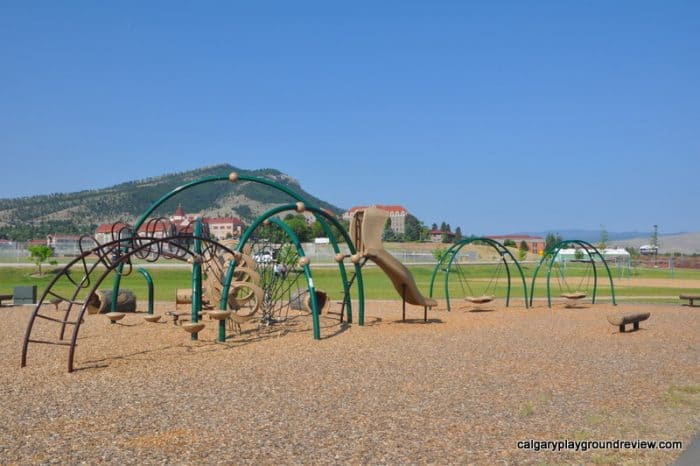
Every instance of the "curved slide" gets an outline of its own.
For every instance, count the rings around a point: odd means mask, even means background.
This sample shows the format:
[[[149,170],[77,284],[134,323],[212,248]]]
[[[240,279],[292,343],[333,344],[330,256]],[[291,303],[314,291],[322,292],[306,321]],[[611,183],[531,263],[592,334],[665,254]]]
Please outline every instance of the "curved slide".
[[[430,307],[437,306],[437,301],[422,295],[418,288],[414,278],[410,271],[398,260],[384,249],[367,249],[364,254],[367,258],[377,264],[390,279],[397,291],[404,301],[410,304]]]
[[[351,217],[350,231],[352,240],[355,245],[358,256],[362,256],[378,265],[389,278],[402,299],[403,318],[405,322],[406,303],[424,307],[424,319],[427,323],[427,309],[437,305],[437,301],[431,298],[427,298],[421,294],[411,272],[397,259],[384,249],[381,237],[389,215],[386,211],[373,207],[359,208]]]

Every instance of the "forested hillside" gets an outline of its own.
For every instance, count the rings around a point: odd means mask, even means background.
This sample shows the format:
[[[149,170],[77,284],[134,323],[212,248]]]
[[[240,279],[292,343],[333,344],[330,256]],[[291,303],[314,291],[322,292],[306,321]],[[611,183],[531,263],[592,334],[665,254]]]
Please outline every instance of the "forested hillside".
[[[0,237],[20,241],[42,237],[49,233],[70,234],[80,234],[91,233],[98,224],[120,220],[132,222],[160,197],[171,190],[186,183],[203,177],[226,175],[233,171],[243,174],[272,179],[298,192],[313,203],[337,213],[342,210],[319,199],[302,190],[297,180],[275,169],[243,170],[227,164],[221,164],[200,169],[123,183],[103,189],[35,196],[0,200]],[[247,182],[233,183],[223,181],[203,184],[176,195],[157,209],[155,215],[167,216],[173,213],[178,204],[182,205],[186,212],[218,216],[236,216],[247,222],[251,221],[254,217],[273,206],[291,201],[290,196],[262,185]]]

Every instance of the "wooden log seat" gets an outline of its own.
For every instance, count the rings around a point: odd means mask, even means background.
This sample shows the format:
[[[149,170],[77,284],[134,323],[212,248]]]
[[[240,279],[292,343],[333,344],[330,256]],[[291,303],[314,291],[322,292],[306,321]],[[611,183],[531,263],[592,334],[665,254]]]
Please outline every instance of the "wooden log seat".
[[[696,307],[694,304],[694,300],[700,300],[700,294],[692,294],[694,295],[688,294],[681,294],[678,299],[690,301],[688,305],[692,307]]]
[[[639,322],[646,320],[650,317],[650,312],[626,312],[624,313],[610,314],[606,317],[608,321],[611,325],[618,326],[620,333],[625,333],[625,326],[629,324],[633,324],[633,330],[639,330]]]

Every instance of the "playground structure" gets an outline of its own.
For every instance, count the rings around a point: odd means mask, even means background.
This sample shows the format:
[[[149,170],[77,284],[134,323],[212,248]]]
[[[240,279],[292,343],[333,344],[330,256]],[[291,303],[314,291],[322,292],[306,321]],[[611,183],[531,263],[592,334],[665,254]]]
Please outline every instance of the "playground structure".
[[[499,279],[504,271],[506,276],[505,304],[509,307],[514,271],[518,273],[514,278],[522,283],[525,308],[528,308],[528,297],[526,281],[521,266],[509,250],[502,244],[492,239],[477,237],[464,239],[453,244],[439,259],[432,273],[429,290],[429,295],[433,296],[435,282],[440,272],[444,272],[444,295],[448,311],[451,311],[451,300],[449,288],[450,277],[456,274],[465,300],[476,305],[488,303],[494,300],[499,292]],[[498,254],[499,258],[484,289],[475,291],[476,285],[472,286],[465,270],[467,266],[461,263],[458,259],[460,251],[469,244],[482,244],[490,247]]]
[[[218,323],[218,341],[226,341],[226,321],[235,327],[259,314],[263,323],[274,323],[284,319],[286,310],[302,301],[309,308],[312,318],[314,339],[320,339],[319,313],[328,301],[324,292],[315,290],[310,264],[296,235],[278,216],[286,212],[311,212],[320,223],[335,252],[343,291],[341,318],[353,323],[350,285],[356,284],[358,303],[358,325],[364,325],[364,295],[361,267],[355,262],[352,280],[348,280],[343,258],[356,254],[352,240],[345,229],[334,216],[319,208],[308,204],[298,193],[269,179],[240,175],[234,172],[226,176],[205,177],[174,189],[152,204],[132,227],[118,222],[113,228],[111,241],[101,245],[92,237],[81,237],[79,244],[80,254],[60,271],[49,284],[37,302],[28,324],[23,341],[21,367],[26,366],[30,344],[68,346],[68,371],[73,372],[75,350],[81,324],[105,279],[113,274],[111,313],[105,314],[113,324],[122,318],[124,313],[118,313],[121,278],[132,273],[134,258],[155,262],[161,259],[185,261],[192,265],[192,287],[188,299],[192,304],[188,324],[183,326],[195,341],[204,324],[200,322],[205,301],[218,308],[209,313]],[[260,184],[287,194],[294,201],[271,209],[258,217],[242,235],[236,244],[225,245],[202,235],[202,222],[196,222],[192,237],[173,236],[157,237],[159,219],[150,217],[156,209],[171,197],[201,184],[211,182],[248,182]],[[262,231],[272,226],[278,229],[277,235],[286,242],[278,248],[278,260],[273,263],[258,263],[250,257],[265,248]],[[64,304],[63,317],[57,318],[42,312],[42,305],[57,302]],[[139,271],[147,280],[149,287],[149,311],[146,318],[150,323],[160,319],[153,314],[153,284],[149,274]],[[330,224],[339,232],[350,253],[346,255],[342,253]]]
[[[564,240],[555,244],[545,252],[534,272],[531,284],[530,299],[530,305],[532,306],[536,281],[541,268],[546,265],[546,294],[548,307],[552,308],[552,295],[551,276],[554,271],[559,290],[559,296],[566,299],[571,303],[576,303],[590,296],[591,304],[596,304],[599,272],[597,262],[601,263],[609,280],[612,304],[616,305],[614,286],[611,272],[606,260],[597,248],[588,242],[577,240]],[[560,257],[560,251],[568,247],[575,247],[579,257],[569,260]],[[570,280],[578,275],[576,283],[572,286]]]
[[[55,345],[68,347],[68,371],[72,373],[78,336],[86,313],[102,313],[115,325],[129,309],[120,308],[120,296],[127,296],[126,290],[121,290],[121,280],[134,271],[133,259],[155,262],[162,259],[186,262],[191,265],[191,288],[177,291],[176,302],[189,304],[189,312],[168,312],[176,322],[179,316],[185,317],[181,326],[195,341],[205,325],[201,320],[207,313],[218,327],[218,342],[225,342],[227,329],[240,332],[240,324],[256,319],[263,326],[286,321],[291,309],[308,311],[311,316],[314,340],[321,339],[319,315],[329,302],[328,294],[315,288],[310,263],[296,234],[279,216],[286,213],[311,212],[321,226],[334,252],[342,288],[340,322],[354,323],[351,290],[355,285],[358,325],[364,325],[364,290],[362,267],[371,260],[388,276],[402,301],[402,320],[406,321],[406,303],[423,307],[426,323],[428,310],[436,306],[433,289],[438,272],[444,271],[445,299],[450,310],[449,280],[452,269],[464,278],[456,257],[465,245],[477,241],[492,247],[499,255],[498,267],[507,275],[505,302],[509,306],[513,278],[520,276],[526,308],[531,305],[537,273],[543,264],[547,264],[547,295],[551,307],[550,278],[557,251],[568,244],[578,244],[586,250],[595,275],[591,301],[595,303],[597,280],[594,255],[605,265],[612,286],[612,277],[603,257],[590,244],[579,241],[561,242],[548,252],[537,267],[529,297],[521,267],[509,251],[498,242],[484,238],[463,240],[452,246],[434,269],[430,284],[430,296],[421,293],[411,272],[383,247],[381,238],[388,216],[385,211],[372,207],[356,211],[350,225],[350,234],[333,215],[306,202],[297,192],[268,179],[232,173],[226,176],[212,176],[190,182],[169,192],[153,203],[131,227],[120,222],[114,225],[110,241],[100,245],[93,237],[81,237],[79,244],[80,254],[60,271],[44,290],[31,315],[23,341],[21,366],[26,367],[29,347],[35,345]],[[201,184],[210,182],[257,183],[286,194],[292,202],[277,206],[258,216],[236,241],[216,241],[204,234],[201,220],[195,220],[192,236],[157,236],[163,219],[150,217],[160,205],[174,196]],[[470,285],[466,299],[473,303],[486,303],[496,298],[496,274],[482,293],[474,293]],[[148,311],[144,318],[147,322],[158,322],[161,317],[153,312],[153,279],[144,268],[138,270],[148,284]],[[62,317],[55,317],[44,312],[44,304],[62,305]],[[99,288],[108,277],[113,277],[111,293]],[[348,278],[345,261],[349,257],[353,274]],[[339,238],[345,243],[347,252],[340,251]]]

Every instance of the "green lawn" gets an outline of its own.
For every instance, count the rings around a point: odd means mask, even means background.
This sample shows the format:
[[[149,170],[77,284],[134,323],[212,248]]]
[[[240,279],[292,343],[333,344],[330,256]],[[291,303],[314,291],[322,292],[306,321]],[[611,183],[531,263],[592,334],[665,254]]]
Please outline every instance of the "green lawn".
[[[678,280],[698,280],[696,287],[675,287],[672,280],[669,287],[646,287],[630,284],[629,280],[613,274],[616,296],[623,301],[628,297],[636,299],[655,301],[661,300],[676,301],[679,293],[697,293],[700,288],[700,270],[676,269],[672,275],[670,271],[659,269],[634,269],[631,278],[660,278]],[[462,271],[453,270],[450,275],[450,296],[456,298],[471,295],[493,294],[503,297],[506,287],[506,275],[504,271],[494,278],[494,266],[464,266]],[[187,288],[191,286],[190,270],[186,268],[149,268],[155,284],[155,299],[159,301],[174,300],[175,288]],[[0,267],[0,294],[11,294],[14,286],[23,285],[37,285],[39,295],[56,275],[48,274],[40,278],[32,276],[33,268]],[[369,299],[398,299],[399,295],[394,289],[389,279],[378,267],[368,266],[362,272],[365,289],[365,296]],[[565,282],[553,270],[550,282],[553,296],[568,290],[583,288],[591,289],[592,276],[583,269],[569,266]],[[316,288],[325,290],[332,299],[341,299],[342,285],[337,267],[315,267],[312,272]],[[145,279],[134,268],[133,273],[122,278],[122,287],[132,290],[141,298],[146,300],[147,286]],[[433,266],[411,266],[411,271],[420,290],[427,295],[433,270]],[[75,289],[75,285],[63,277],[54,288],[68,297]],[[540,270],[534,296],[543,298],[546,294],[545,285],[546,270]],[[438,298],[444,297],[444,272],[437,274],[433,295]],[[605,276],[599,276],[598,294],[602,299],[611,293]],[[515,298],[523,296],[522,283],[514,274],[511,296]],[[524,267],[528,292],[534,267]],[[109,275],[99,288],[111,288],[114,275]],[[348,277],[352,277],[354,268],[347,266]],[[76,270],[75,281],[80,280]],[[93,280],[85,290],[95,284]],[[44,270],[52,270],[49,265]]]

